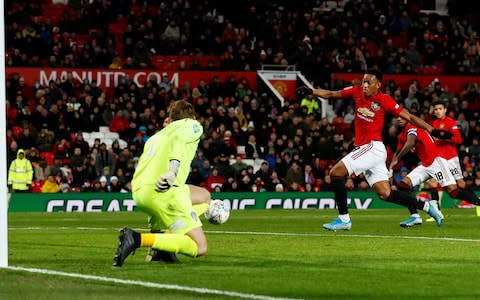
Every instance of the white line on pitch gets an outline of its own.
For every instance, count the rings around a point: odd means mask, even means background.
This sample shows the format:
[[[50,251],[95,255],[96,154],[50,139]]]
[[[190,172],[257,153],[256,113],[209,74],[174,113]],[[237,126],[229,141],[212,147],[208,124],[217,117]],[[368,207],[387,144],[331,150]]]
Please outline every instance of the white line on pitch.
[[[219,234],[227,234],[250,235],[260,235],[283,236],[296,236],[319,237],[355,237],[364,238],[366,237],[371,238],[394,239],[408,239],[431,240],[452,241],[465,242],[480,243],[480,240],[476,239],[457,238],[441,237],[412,236],[381,235],[361,234],[342,234],[338,235],[330,234],[303,233],[296,233],[274,232],[248,232],[226,231],[206,231],[206,233]]]
[[[394,239],[405,239],[428,240],[464,242],[480,243],[479,239],[456,238],[452,237],[435,237],[419,236],[385,235],[361,234],[341,234],[337,235],[331,234],[309,233],[298,233],[276,232],[254,232],[224,231],[206,230],[205,233],[218,234],[226,234],[249,235],[283,236],[295,236],[302,237],[300,236],[315,237],[342,237],[365,238]],[[9,227],[9,230],[86,230],[109,231],[114,231],[120,228],[87,227],[67,227],[63,226],[61,227]],[[133,228],[142,232],[143,228]]]
[[[283,298],[261,295],[251,294],[236,292],[212,289],[204,288],[198,288],[185,286],[166,284],[144,281],[123,279],[100,276],[64,272],[45,269],[31,268],[16,266],[10,266],[5,269],[42,274],[59,276],[82,279],[106,282],[129,285],[134,285],[153,288],[182,291],[202,294],[206,294],[226,296],[248,299],[271,300],[289,300],[293,298]]]

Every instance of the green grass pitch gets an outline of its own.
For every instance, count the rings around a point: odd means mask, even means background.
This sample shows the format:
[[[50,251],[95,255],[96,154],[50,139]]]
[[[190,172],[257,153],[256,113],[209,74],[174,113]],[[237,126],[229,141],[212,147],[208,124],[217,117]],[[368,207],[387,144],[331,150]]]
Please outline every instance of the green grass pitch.
[[[14,267],[32,268],[139,282],[156,285],[152,287],[98,280],[94,277],[84,279],[10,269],[0,269],[0,299],[228,299],[239,298],[262,299],[290,298],[303,299],[480,299],[480,220],[473,209],[445,209],[446,218],[441,228],[430,222],[407,230],[397,224],[407,216],[407,211],[400,209],[380,209],[376,210],[351,210],[353,226],[351,231],[329,232],[323,230],[322,225],[336,216],[335,210],[257,210],[233,211],[229,221],[222,225],[212,225],[204,221],[209,243],[208,256],[197,258],[179,256],[181,264],[168,264],[144,261],[146,250],[140,249],[126,260],[122,268],[111,267],[112,260],[118,241],[118,229],[127,226],[146,231],[146,217],[142,212],[101,213],[9,213],[9,266]],[[221,294],[203,293],[183,290],[184,287],[215,290]],[[180,289],[161,288],[161,284],[171,286],[178,285]],[[239,293],[229,297],[228,292]]]

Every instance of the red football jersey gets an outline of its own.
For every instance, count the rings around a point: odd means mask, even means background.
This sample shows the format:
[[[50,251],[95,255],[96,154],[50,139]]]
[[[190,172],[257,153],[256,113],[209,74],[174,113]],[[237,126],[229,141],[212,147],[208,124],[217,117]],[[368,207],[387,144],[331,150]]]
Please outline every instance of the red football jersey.
[[[451,140],[434,140],[439,149],[441,153],[442,157],[448,160],[454,157],[458,156],[456,148],[456,145],[462,143],[462,138],[460,130],[455,120],[446,116],[442,119],[437,119],[432,122],[432,126],[436,129],[442,129],[451,132],[453,136]]]
[[[380,91],[375,95],[371,97],[364,97],[362,86],[351,86],[340,91],[342,98],[353,98],[355,105],[355,118],[354,122],[355,128],[355,146],[359,146],[370,143],[372,141],[382,141],[382,130],[386,113],[392,114],[396,116],[403,110],[389,95],[385,94]]]
[[[440,152],[433,139],[427,131],[423,129],[416,127],[408,122],[404,127],[399,137],[398,142],[398,149],[402,149],[407,140],[408,135],[413,135],[416,137],[415,152],[418,156],[419,159],[424,166],[428,166],[432,164],[433,160],[437,157],[441,156]]]

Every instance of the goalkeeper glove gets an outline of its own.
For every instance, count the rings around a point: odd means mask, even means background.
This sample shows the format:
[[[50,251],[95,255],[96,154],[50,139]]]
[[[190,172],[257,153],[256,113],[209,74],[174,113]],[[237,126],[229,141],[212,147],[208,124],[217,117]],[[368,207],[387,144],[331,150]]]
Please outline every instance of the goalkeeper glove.
[[[166,173],[162,174],[156,182],[155,184],[156,188],[154,189],[158,192],[162,192],[163,193],[168,191],[172,186],[176,187],[178,186],[176,182],[176,177],[180,164],[181,163],[177,160],[171,160],[170,163],[169,169]]]
[[[448,131],[440,129],[433,129],[430,135],[438,139],[443,140],[447,140],[452,138],[452,133]]]
[[[296,92],[298,92],[296,93],[302,97],[304,97],[308,95],[312,95],[313,94],[313,90],[305,86],[300,86],[302,87],[297,88]]]

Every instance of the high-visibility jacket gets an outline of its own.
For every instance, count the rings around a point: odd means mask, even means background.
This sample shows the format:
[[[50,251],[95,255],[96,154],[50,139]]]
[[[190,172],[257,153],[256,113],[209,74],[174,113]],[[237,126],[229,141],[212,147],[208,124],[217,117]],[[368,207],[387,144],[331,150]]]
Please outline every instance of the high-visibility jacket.
[[[23,149],[19,149],[17,152],[17,158],[10,163],[8,178],[8,184],[11,185],[14,190],[28,190],[32,182],[33,174],[33,169],[31,164],[29,160],[25,157],[25,153]],[[23,158],[18,157],[23,153]]]
[[[302,99],[300,106],[302,107],[306,107],[307,109],[307,114],[315,113],[319,113],[320,111],[320,107],[317,99],[315,97],[311,99],[306,98]]]

